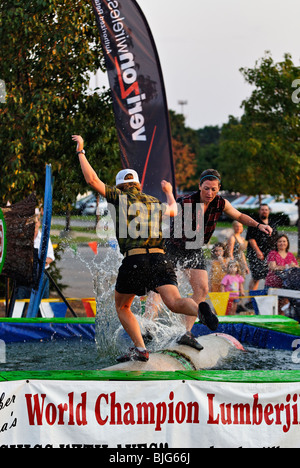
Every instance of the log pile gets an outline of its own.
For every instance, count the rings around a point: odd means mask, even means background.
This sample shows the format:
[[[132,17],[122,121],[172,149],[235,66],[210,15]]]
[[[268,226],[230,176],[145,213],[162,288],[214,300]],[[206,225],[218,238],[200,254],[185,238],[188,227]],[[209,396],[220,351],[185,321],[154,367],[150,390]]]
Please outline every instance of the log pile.
[[[9,207],[1,208],[4,215],[6,226],[7,250],[5,263],[1,274],[15,280],[19,283],[27,286],[31,286],[33,281],[34,247],[35,217],[35,209],[37,205],[36,195],[32,194],[26,199],[16,204]]]

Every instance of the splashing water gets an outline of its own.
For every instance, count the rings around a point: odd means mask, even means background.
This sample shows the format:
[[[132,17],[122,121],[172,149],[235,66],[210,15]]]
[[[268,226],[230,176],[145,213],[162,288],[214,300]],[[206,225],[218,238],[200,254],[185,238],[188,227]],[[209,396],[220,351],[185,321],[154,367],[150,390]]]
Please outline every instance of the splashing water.
[[[95,256],[91,262],[86,261],[83,255],[78,250],[74,250],[70,244],[65,243],[65,249],[73,254],[76,259],[86,266],[90,273],[93,283],[93,288],[96,301],[96,319],[95,323],[96,329],[96,341],[98,353],[100,358],[104,358],[109,356],[113,357],[118,353],[115,333],[120,326],[120,324],[115,307],[115,285],[119,267],[122,260],[122,256],[119,250],[115,243],[110,242],[107,247],[100,248],[100,255]]]
[[[120,323],[116,312],[114,296],[115,292],[115,285],[119,267],[123,257],[118,249],[109,248],[101,264],[97,264],[93,272],[94,286],[97,304],[96,329],[96,340],[99,353],[101,357],[108,355],[114,357],[127,350],[128,347],[132,346],[132,342]],[[151,293],[148,298],[142,298],[136,297],[131,308],[139,322],[143,336],[146,336],[147,347],[153,352],[163,348],[175,338],[184,333],[185,329],[182,317],[171,313],[162,302],[159,295]]]
[[[112,357],[116,356],[132,345],[130,338],[124,330],[119,321],[115,308],[114,294],[117,275],[119,267],[123,257],[118,248],[109,248],[103,261],[97,265],[96,270],[93,274],[94,280],[94,286],[97,304],[96,331],[96,339],[99,353],[101,357],[108,355]],[[159,295],[151,293],[147,298],[142,298],[136,297],[132,305],[132,311],[137,318],[148,348],[153,352],[163,349],[171,342],[186,331],[183,316],[172,314],[169,310],[162,302]],[[190,286],[184,274],[180,272],[179,277],[180,291],[183,297],[186,297],[190,291]]]
[[[94,290],[97,304],[96,325],[96,339],[99,356],[103,357],[108,355],[112,357],[118,353],[117,343],[115,338],[115,334],[120,325],[115,306],[115,285],[119,267],[122,259],[119,249],[109,248],[103,260],[97,266],[93,276],[94,284]]]
[[[101,255],[95,256],[92,262],[88,262],[78,251],[74,252],[71,246],[67,244],[66,248],[73,252],[77,259],[83,263],[91,273],[97,305],[96,324],[96,341],[99,358],[114,358],[128,349],[133,344],[121,325],[115,307],[115,286],[119,268],[123,259],[116,241],[109,240],[109,246],[100,249]],[[159,295],[150,292],[148,299],[136,297],[132,305],[132,311],[138,319],[148,349],[154,352],[165,348],[185,332],[185,324],[183,316],[172,313],[162,302]],[[178,275],[179,289],[182,297],[187,297],[192,291],[184,272],[179,271]]]

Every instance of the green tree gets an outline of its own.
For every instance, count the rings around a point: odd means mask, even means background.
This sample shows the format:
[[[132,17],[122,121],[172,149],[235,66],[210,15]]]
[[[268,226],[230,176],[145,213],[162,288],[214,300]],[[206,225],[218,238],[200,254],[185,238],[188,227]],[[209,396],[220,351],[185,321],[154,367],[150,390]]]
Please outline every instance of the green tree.
[[[0,5],[1,48],[0,53],[0,78],[5,82],[7,94],[5,103],[0,104],[0,146],[1,174],[0,197],[1,202],[9,200],[14,202],[25,197],[29,192],[36,190],[38,197],[42,198],[44,187],[45,164],[51,162],[55,179],[55,189],[54,198],[57,205],[65,211],[69,210],[78,193],[86,191],[86,186],[79,167],[74,146],[71,141],[71,135],[80,132],[85,139],[89,158],[98,172],[110,182],[115,167],[119,167],[119,152],[110,99],[107,94],[88,94],[90,74],[103,66],[103,57],[94,15],[90,4],[83,0],[21,0],[11,1],[3,0]]]
[[[205,170],[209,168],[213,168],[219,171],[219,153],[220,145],[221,129],[217,126],[205,126],[204,128],[197,130],[198,143],[197,160],[197,168],[196,172],[197,180],[199,181],[201,173]]]
[[[193,174],[189,170],[189,179],[187,184],[184,184],[182,173],[180,176],[180,187],[185,190],[197,189],[199,184],[199,177],[203,171],[209,168],[214,168],[218,170],[219,158],[219,153],[221,130],[218,126],[207,126],[201,129],[197,130],[192,129],[186,126],[185,117],[181,114],[177,114],[173,111],[170,111],[170,116],[172,135],[175,141],[181,144],[185,147],[185,153],[190,152],[189,159],[193,155],[194,162],[193,163]],[[179,167],[179,155],[174,153],[177,167]],[[178,150],[179,146],[177,144],[176,149]]]
[[[221,167],[226,175],[225,182],[226,186],[230,187],[234,186],[235,190],[244,191],[249,194],[258,194],[269,193],[275,195],[284,194],[287,198],[292,195],[300,198],[300,141],[299,137],[300,121],[300,105],[292,98],[294,91],[295,82],[300,76],[300,66],[295,66],[290,55],[286,54],[283,61],[276,64],[269,52],[265,57],[258,61],[253,69],[241,69],[247,83],[254,87],[251,97],[242,103],[244,113],[240,121],[231,117],[229,123],[223,127],[220,157]],[[299,225],[299,254],[300,252],[300,223]]]

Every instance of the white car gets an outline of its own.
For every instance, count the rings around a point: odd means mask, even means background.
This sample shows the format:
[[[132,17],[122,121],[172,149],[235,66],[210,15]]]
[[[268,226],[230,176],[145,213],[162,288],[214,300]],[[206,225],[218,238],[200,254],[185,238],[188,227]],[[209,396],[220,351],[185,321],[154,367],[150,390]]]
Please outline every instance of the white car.
[[[274,202],[269,204],[270,210],[271,208],[272,213],[283,213],[288,216],[290,221],[290,225],[293,226],[297,225],[299,217],[298,207],[296,203],[297,203],[297,200],[289,202]]]
[[[75,210],[81,215],[86,205],[91,202],[95,200],[95,195],[92,193],[88,193],[88,194],[83,196],[79,195],[75,204]]]
[[[267,204],[268,206],[272,203],[276,201],[276,197],[274,196],[267,195],[263,195],[260,197],[258,196],[254,197],[254,202],[253,202],[250,204],[248,206],[249,209],[258,210],[260,206],[260,204]]]
[[[99,203],[97,207],[97,205],[96,196],[95,199],[94,199],[88,203],[87,204],[84,208],[83,212],[82,213],[84,216],[95,215],[103,216],[107,211],[108,210],[108,206],[107,202],[104,198],[100,198],[100,202]]]
[[[246,195],[242,195],[232,202],[232,206],[237,209],[239,209],[243,207],[245,202],[250,198],[250,197]]]
[[[263,195],[261,198],[262,203],[268,205],[273,213],[282,213],[288,216],[290,221],[290,225],[293,226],[297,225],[299,217],[298,211],[297,200],[293,200],[291,199],[287,202],[283,201],[283,197],[277,197],[269,195]],[[231,204],[237,209],[243,211],[243,209],[251,209],[255,210],[259,209],[260,203],[260,197],[242,195],[236,200]]]

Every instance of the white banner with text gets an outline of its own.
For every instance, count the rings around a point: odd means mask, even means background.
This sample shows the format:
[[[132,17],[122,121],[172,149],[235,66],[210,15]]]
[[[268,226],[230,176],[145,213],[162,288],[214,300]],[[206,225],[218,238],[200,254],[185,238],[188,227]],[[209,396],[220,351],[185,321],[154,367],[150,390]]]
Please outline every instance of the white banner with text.
[[[300,383],[237,383],[182,381],[113,382],[59,381],[18,381],[16,382],[0,382],[0,447],[24,446],[33,447],[87,447],[121,449],[158,448],[180,449],[185,448],[260,448],[267,447],[300,448]]]

